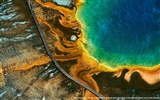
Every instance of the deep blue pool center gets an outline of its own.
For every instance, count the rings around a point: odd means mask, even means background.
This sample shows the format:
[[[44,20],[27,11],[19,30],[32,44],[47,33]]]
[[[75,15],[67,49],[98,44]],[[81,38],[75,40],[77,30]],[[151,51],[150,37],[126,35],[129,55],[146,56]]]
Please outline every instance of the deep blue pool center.
[[[91,0],[86,0],[83,6],[80,11],[80,15],[82,20],[82,22],[87,26],[83,29],[86,35],[86,39],[89,41],[86,48],[95,58],[101,62],[106,62],[110,65],[116,67],[114,66],[127,65],[131,65],[150,66],[154,66],[160,63],[160,0],[101,0],[97,1]]]

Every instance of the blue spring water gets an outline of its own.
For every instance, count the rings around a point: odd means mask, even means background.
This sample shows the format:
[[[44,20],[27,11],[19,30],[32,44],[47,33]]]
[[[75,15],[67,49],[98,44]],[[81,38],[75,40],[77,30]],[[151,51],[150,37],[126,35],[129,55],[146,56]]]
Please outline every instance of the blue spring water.
[[[81,21],[85,26],[83,29],[84,33],[86,34],[85,37],[88,42],[86,48],[90,54],[94,57],[100,62],[104,62],[108,64],[113,67],[129,65],[136,65],[148,67],[153,66],[160,64],[160,0],[95,0],[86,0],[83,5],[79,8],[78,15],[78,16]]]

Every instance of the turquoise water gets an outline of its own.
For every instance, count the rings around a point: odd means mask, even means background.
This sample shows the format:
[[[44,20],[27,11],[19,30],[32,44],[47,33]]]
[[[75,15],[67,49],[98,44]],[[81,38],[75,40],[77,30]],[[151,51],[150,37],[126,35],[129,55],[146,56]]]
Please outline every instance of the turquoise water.
[[[83,5],[79,8],[78,15],[79,18],[85,27],[83,27],[83,29],[87,43],[85,47],[91,55],[97,59],[100,63],[106,63],[113,67],[119,66],[132,65],[146,66],[147,67],[154,66],[160,63],[160,0],[95,0],[86,0]]]

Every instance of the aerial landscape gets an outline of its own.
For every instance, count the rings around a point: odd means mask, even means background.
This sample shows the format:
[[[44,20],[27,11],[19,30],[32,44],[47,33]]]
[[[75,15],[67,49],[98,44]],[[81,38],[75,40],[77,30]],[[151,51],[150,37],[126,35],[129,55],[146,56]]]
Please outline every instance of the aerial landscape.
[[[0,100],[28,100],[32,99],[49,100],[96,100],[100,99],[109,100],[117,100],[117,98],[131,100],[148,100],[152,99],[156,100],[160,99],[160,0],[76,0],[0,0]],[[45,46],[45,42],[48,47]]]

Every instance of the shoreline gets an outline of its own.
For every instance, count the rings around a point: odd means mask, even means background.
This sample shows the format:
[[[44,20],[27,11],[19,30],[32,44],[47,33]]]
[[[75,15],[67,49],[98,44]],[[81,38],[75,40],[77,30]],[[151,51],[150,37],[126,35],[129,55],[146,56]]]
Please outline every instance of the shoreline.
[[[77,7],[76,16],[76,20],[80,23],[82,31],[82,39],[81,39],[85,45],[86,41],[87,42],[86,38],[86,34],[85,33],[84,28],[87,27],[82,21],[81,17],[80,19],[80,14],[78,14],[82,11],[79,11],[83,9],[80,7],[83,7],[83,3]],[[125,67],[123,68],[130,66],[129,68],[135,66],[137,66],[141,68],[141,67],[144,68],[149,69],[157,66],[160,65],[160,63],[158,64],[157,64],[154,66],[147,66],[147,67],[144,65],[145,66],[141,65],[135,65],[137,64],[133,65],[123,65],[123,64],[118,66],[114,68],[110,66],[110,69],[111,68],[116,69],[120,67]],[[109,66],[106,62],[103,62],[106,60],[104,60],[101,62],[99,62],[99,60],[95,58],[95,57],[91,55],[87,49],[87,48],[84,47],[84,44],[83,46],[85,50],[86,52],[87,50],[88,55],[95,59],[96,61],[102,65],[107,66]]]

